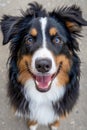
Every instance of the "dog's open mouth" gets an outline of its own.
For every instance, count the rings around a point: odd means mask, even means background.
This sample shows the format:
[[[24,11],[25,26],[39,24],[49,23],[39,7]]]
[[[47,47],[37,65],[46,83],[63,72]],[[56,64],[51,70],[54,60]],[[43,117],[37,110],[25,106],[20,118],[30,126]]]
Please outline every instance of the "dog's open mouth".
[[[39,91],[44,92],[48,91],[50,88],[53,81],[58,74],[61,68],[62,64],[62,61],[59,65],[59,66],[56,73],[49,75],[42,75],[44,74],[40,75],[34,75],[30,70],[28,66],[28,64],[26,64],[28,68],[29,74],[30,72],[32,76],[36,85],[36,87]]]
[[[37,89],[42,92],[45,92],[49,90],[54,77],[54,75],[49,75],[47,76],[34,76],[34,79]]]

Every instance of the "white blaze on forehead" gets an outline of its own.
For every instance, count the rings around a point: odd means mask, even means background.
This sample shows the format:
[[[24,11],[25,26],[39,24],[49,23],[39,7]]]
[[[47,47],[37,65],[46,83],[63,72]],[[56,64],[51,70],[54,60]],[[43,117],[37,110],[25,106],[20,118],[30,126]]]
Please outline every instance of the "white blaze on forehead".
[[[41,18],[40,20],[42,33],[43,42],[41,43],[43,43],[43,47],[46,47],[46,37],[45,33],[47,22],[47,18],[45,17],[46,18]]]
[[[41,29],[42,35],[42,47],[37,50],[34,54],[32,58],[31,66],[32,70],[33,73],[36,74],[39,72],[37,70],[35,64],[36,59],[42,59],[46,58],[51,60],[52,62],[52,66],[49,72],[49,74],[54,74],[57,70],[56,64],[53,56],[51,52],[46,46],[47,43],[46,38],[46,31],[47,21],[47,17],[43,18],[40,18]]]

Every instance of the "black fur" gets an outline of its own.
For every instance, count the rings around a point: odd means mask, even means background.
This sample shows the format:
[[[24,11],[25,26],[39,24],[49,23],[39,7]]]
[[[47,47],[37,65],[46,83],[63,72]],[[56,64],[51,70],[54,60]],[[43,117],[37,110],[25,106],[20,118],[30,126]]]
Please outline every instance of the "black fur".
[[[64,96],[62,100],[61,99],[59,104],[58,103],[58,102],[53,103],[53,107],[54,107],[56,113],[60,115],[66,115],[66,113],[69,113],[72,109],[74,105],[75,105],[77,100],[79,96],[79,87],[80,73],[80,60],[76,54],[73,56],[73,66],[72,67],[69,76],[70,74],[70,83],[68,83],[66,87],[66,91]],[[59,105],[60,104],[60,107]]]
[[[4,15],[1,21],[1,28],[3,35],[3,45],[7,44],[10,40],[11,43],[10,46],[9,71],[9,76],[8,91],[8,95],[10,99],[11,105],[12,105],[24,114],[27,113],[29,113],[28,106],[29,102],[27,102],[24,96],[23,90],[23,86],[19,83],[17,82],[18,70],[17,65],[18,51],[21,47],[24,35],[26,35],[26,30],[29,25],[29,22],[33,22],[31,21],[35,18],[43,17],[47,17],[55,19],[56,21],[60,23],[67,35],[67,40],[66,44],[67,48],[71,51],[73,55],[72,58],[73,64],[71,70],[69,74],[70,78],[70,82],[68,83],[66,87],[66,91],[64,97],[60,101],[53,103],[53,105],[55,112],[56,113],[60,115],[68,113],[71,111],[77,100],[79,95],[79,88],[80,70],[80,60],[77,54],[77,52],[79,49],[79,47],[76,37],[80,36],[81,27],[83,26],[87,26],[87,21],[85,21],[82,17],[82,12],[80,8],[75,5],[74,5],[70,7],[63,7],[59,9],[55,10],[51,12],[46,12],[46,10],[42,8],[43,7],[36,3],[32,3],[28,5],[30,5],[30,8],[25,12],[22,11],[22,16],[20,17],[16,16],[18,17]],[[72,29],[74,30],[69,30],[69,28],[67,28],[66,21],[73,22],[75,23],[75,28]],[[62,52],[65,53],[67,52]],[[60,106],[59,104],[60,102]]]

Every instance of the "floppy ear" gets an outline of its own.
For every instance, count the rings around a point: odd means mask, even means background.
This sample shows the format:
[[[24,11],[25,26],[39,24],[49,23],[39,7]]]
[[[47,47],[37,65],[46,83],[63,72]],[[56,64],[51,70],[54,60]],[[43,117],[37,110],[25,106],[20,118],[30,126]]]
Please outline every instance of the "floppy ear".
[[[81,31],[81,27],[83,26],[87,26],[87,21],[82,18],[82,12],[80,8],[81,7],[75,6],[77,5],[73,5],[69,7],[63,7],[59,9],[52,11],[54,12],[49,13],[50,16],[56,18],[54,19],[62,21],[71,33],[77,34]]]
[[[19,17],[16,17],[4,15],[1,21],[1,30],[3,34],[3,45],[7,44],[11,39],[13,34],[15,34],[17,30],[16,31],[15,26],[19,19]]]
[[[18,29],[18,24],[21,18],[21,20],[23,20],[27,18],[29,18],[29,21],[33,18],[42,16],[43,18],[45,16],[46,12],[42,7],[42,6],[35,2],[33,3],[31,3],[29,4],[30,8],[29,8],[24,12],[22,9],[21,12],[23,16],[24,17],[17,17],[4,15],[2,19],[0,25],[1,23],[1,28],[3,35],[3,45],[7,44],[12,38],[15,33],[16,35],[18,31],[17,27]]]

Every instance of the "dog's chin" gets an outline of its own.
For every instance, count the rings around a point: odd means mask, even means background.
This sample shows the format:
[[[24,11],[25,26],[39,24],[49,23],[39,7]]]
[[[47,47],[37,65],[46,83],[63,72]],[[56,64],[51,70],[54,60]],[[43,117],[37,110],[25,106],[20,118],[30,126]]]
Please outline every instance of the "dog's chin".
[[[52,83],[54,78],[55,74],[51,74],[53,75],[34,75],[33,77],[35,84],[37,90],[41,92],[46,92],[50,90],[51,86]]]

